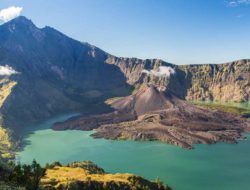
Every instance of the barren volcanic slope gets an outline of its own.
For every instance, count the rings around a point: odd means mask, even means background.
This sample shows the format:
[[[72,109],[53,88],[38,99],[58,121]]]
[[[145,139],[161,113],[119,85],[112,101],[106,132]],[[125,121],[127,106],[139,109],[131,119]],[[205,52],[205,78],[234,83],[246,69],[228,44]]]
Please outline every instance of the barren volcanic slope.
[[[178,98],[169,90],[164,87],[151,84],[142,87],[133,95],[126,97],[117,99],[110,103],[115,110],[114,112],[107,114],[97,115],[89,117],[83,117],[63,123],[56,123],[53,128],[57,130],[72,129],[88,130],[98,128],[92,136],[96,138],[119,139],[146,140],[158,140],[185,148],[191,149],[193,144],[198,143],[210,144],[219,141],[234,143],[238,139],[243,139],[241,132],[250,130],[250,123],[242,118],[234,116],[235,115],[214,110],[207,109],[190,104]]]

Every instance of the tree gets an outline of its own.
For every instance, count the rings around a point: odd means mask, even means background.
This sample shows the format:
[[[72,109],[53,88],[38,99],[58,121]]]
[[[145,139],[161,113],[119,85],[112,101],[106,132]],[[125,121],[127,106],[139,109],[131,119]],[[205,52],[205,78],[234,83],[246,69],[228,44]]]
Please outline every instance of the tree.
[[[41,167],[34,159],[31,165],[21,165],[20,163],[14,166],[13,170],[10,172],[9,179],[8,178],[9,183],[13,184],[17,186],[25,187],[28,190],[38,190],[39,188],[39,183],[41,179],[45,174],[46,169]]]
[[[42,177],[45,175],[46,169],[42,168],[34,159],[31,166],[32,171],[31,175],[32,181],[31,180],[31,185],[30,189],[29,187],[25,187],[29,190],[37,190],[39,187],[39,183]]]

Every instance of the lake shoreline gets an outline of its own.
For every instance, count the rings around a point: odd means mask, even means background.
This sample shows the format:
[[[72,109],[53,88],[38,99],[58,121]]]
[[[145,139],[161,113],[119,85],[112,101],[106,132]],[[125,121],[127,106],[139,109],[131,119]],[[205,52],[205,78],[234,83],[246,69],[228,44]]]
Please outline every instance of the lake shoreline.
[[[91,160],[104,168],[104,170],[110,173],[115,173],[119,172],[126,173],[133,173],[144,177],[148,179],[153,180],[158,177],[165,183],[170,185],[176,190],[198,190],[202,189],[207,190],[212,189],[204,180],[209,177],[213,183],[217,185],[220,189],[212,188],[217,190],[228,190],[228,185],[242,187],[245,189],[250,188],[247,177],[250,173],[245,166],[250,164],[250,160],[247,159],[250,154],[248,147],[250,147],[249,134],[244,133],[244,136],[248,136],[247,140],[241,141],[237,144],[231,144],[219,143],[215,145],[195,145],[195,149],[189,151],[170,145],[159,142],[123,141],[96,139],[89,137],[94,131],[56,131],[49,129],[50,125],[46,125],[44,130],[38,130],[28,136],[27,139],[30,143],[24,147],[23,151],[17,153],[17,159],[22,163],[29,163],[34,159],[43,164],[50,163],[57,160],[65,164],[75,161]],[[242,174],[238,182],[228,182],[228,177],[223,175],[226,170],[237,171],[241,170]],[[228,171],[231,179],[237,173]],[[44,122],[48,124],[52,124],[52,122]],[[192,174],[186,175],[191,172]]]

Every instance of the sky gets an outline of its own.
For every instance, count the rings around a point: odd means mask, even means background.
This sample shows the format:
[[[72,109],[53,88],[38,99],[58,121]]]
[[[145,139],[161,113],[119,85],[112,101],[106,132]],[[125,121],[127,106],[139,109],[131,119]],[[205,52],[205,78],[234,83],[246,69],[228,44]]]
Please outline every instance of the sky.
[[[73,38],[83,42],[87,42],[100,48],[111,54],[122,57],[135,57],[144,59],[149,58],[159,58],[171,63],[180,64],[221,63],[246,58],[250,58],[250,0],[71,0],[0,0],[0,19],[2,23],[21,14],[32,20],[39,27],[50,26],[60,31]]]

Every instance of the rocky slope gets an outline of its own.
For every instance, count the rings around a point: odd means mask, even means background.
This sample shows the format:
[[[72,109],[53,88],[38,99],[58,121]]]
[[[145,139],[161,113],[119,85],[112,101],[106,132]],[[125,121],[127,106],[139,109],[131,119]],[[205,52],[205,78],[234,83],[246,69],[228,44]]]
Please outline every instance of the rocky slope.
[[[134,58],[118,58],[110,56],[107,62],[118,66],[126,77],[128,83],[134,86],[138,86],[142,83],[158,80],[162,85],[170,85],[171,90],[181,98],[189,100],[200,100],[223,101],[236,101],[234,102],[250,101],[250,60],[241,60],[223,64],[212,64],[190,65],[174,65],[157,59],[147,60],[142,60]],[[175,75],[168,80],[163,80],[159,81],[159,77],[154,77],[142,74],[143,70],[157,69],[159,66],[172,67],[175,71]]]
[[[240,117],[224,112],[204,108],[190,104],[178,98],[168,89],[164,87],[151,84],[140,88],[135,94],[127,97],[116,99],[111,102],[111,106],[116,111],[109,113],[85,117],[81,117],[61,123],[56,123],[52,128],[56,130],[74,129],[87,130],[96,129],[95,133],[91,135],[96,138],[119,139],[144,140],[157,140],[179,146],[185,148],[191,149],[193,145],[199,143],[210,144],[222,141],[230,143],[235,143],[238,139],[243,139],[242,132],[246,131],[250,131],[250,122]]]
[[[245,101],[250,102],[250,60],[241,60],[233,62],[229,63],[223,64],[214,65],[216,64],[206,65],[189,65],[180,67],[190,78],[191,83],[188,85],[188,89],[186,99],[191,100],[205,100],[224,101],[222,102],[228,101],[241,102]]]
[[[4,66],[7,65],[11,67],[20,74],[7,75],[8,80],[15,82],[16,85],[12,92],[5,101],[0,111],[4,116],[4,123],[17,131],[22,128],[29,122],[35,121],[47,118],[53,115],[74,110],[75,111],[85,107],[91,103],[96,102],[101,102],[107,97],[118,96],[123,95],[128,93],[130,88],[127,84],[124,76],[116,66],[104,63],[107,58],[107,54],[99,49],[88,44],[78,42],[49,27],[39,29],[29,20],[24,17],[20,17],[0,26],[0,65]]]

